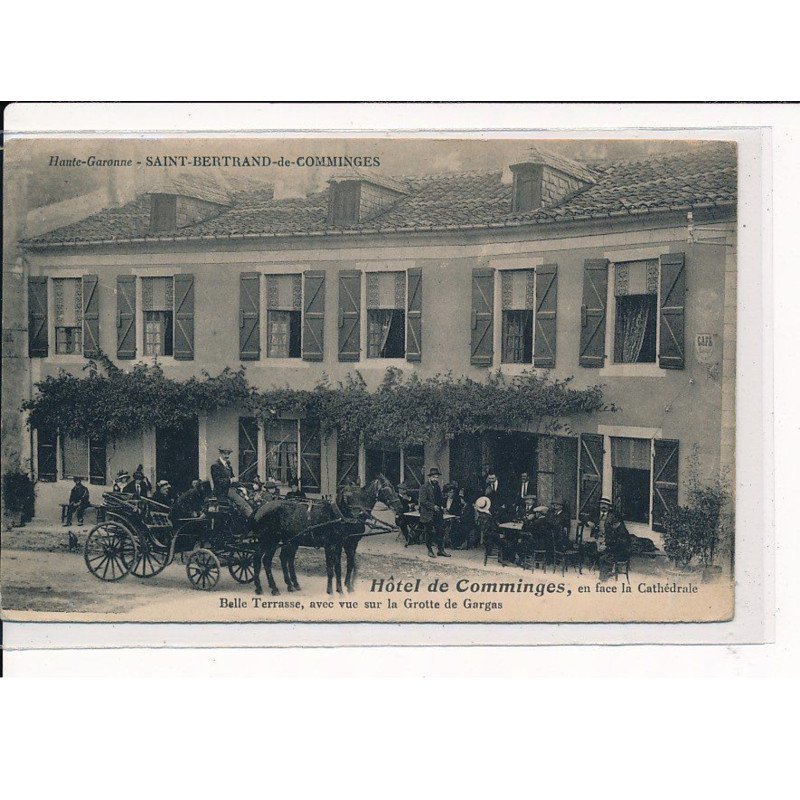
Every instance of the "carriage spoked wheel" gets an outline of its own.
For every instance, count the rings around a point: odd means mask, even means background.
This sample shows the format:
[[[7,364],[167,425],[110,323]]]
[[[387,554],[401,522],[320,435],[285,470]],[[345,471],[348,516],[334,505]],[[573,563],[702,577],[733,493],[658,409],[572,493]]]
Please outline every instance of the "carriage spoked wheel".
[[[131,569],[132,574],[140,578],[149,579],[160,573],[168,565],[170,558],[170,551],[164,547],[162,543],[155,539],[148,533],[139,538],[137,557]]]
[[[220,564],[218,559],[212,551],[204,548],[200,548],[192,552],[189,556],[186,568],[187,576],[194,589],[208,591],[214,588],[220,579]]]
[[[231,575],[238,583],[245,584],[253,582],[254,578],[254,551],[241,545],[233,545],[227,555],[227,563],[228,569]]]
[[[92,575],[101,580],[110,582],[119,580],[129,574],[137,559],[137,547],[135,539],[126,528],[116,522],[105,522],[97,525],[90,531],[85,542],[84,553],[85,562]]]

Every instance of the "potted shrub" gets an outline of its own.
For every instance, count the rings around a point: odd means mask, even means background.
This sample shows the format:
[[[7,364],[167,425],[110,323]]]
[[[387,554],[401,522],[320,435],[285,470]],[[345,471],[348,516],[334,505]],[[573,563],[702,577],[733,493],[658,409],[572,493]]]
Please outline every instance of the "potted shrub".
[[[3,506],[4,518],[10,523],[11,527],[22,525],[34,518],[35,507],[35,484],[28,474],[18,469],[10,469],[3,474],[2,483]]]

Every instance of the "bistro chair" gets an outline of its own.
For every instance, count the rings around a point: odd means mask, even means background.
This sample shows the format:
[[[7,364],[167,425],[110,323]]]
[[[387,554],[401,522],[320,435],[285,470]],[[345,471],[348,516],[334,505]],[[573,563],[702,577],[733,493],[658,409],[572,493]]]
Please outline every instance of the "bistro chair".
[[[555,548],[554,553],[554,571],[560,564],[562,577],[563,577],[570,564],[578,569],[579,574],[582,574],[582,529],[576,536],[576,542],[574,547],[562,548]]]
[[[613,570],[615,581],[618,581],[619,575],[624,574],[629,585],[630,583],[630,579],[629,575],[630,567],[630,555],[624,560],[615,560],[613,563]]]

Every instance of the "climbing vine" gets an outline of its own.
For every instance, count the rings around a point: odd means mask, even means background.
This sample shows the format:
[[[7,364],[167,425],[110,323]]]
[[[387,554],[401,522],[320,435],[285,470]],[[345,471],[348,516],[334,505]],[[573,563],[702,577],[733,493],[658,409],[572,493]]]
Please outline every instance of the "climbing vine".
[[[333,383],[326,377],[310,391],[286,386],[261,389],[249,385],[244,368],[180,380],[167,377],[159,365],[138,363],[129,372],[120,369],[104,356],[86,363],[82,377],[64,372],[38,383],[35,397],[23,405],[32,427],[57,427],[69,435],[119,439],[151,426],[175,427],[200,412],[235,409],[260,416],[266,422],[278,416],[316,418],[326,434],[334,429],[351,438],[363,434],[368,442],[401,445],[429,441],[436,435],[452,436],[461,433],[474,433],[493,428],[532,427],[537,430],[554,431],[560,427],[559,419],[606,410],[601,385],[576,390],[569,379],[555,380],[546,373],[527,371],[509,378],[496,371],[483,382],[447,374],[421,379],[414,373],[407,379],[399,368],[388,368],[379,387],[371,392],[360,373],[350,374],[342,381]]]

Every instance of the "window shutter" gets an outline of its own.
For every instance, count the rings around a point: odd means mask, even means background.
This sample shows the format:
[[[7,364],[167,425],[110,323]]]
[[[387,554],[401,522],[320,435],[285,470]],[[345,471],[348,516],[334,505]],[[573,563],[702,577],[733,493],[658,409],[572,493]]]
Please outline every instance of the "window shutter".
[[[324,359],[324,320],[325,298],[325,271],[305,271],[304,276],[302,354],[303,360],[319,362]]]
[[[173,354],[176,360],[194,360],[194,274],[181,274],[174,277],[175,317]]]
[[[241,273],[240,280],[240,301],[239,354],[241,360],[258,360],[260,356],[260,273]]]
[[[321,493],[321,482],[320,478],[321,466],[321,440],[319,421],[303,419],[300,423],[300,464],[301,486],[305,492]]]
[[[581,366],[599,368],[604,366],[607,304],[608,264],[607,259],[587,259],[584,264],[583,304],[581,308],[581,329],[579,362]]]
[[[348,438],[337,432],[337,488],[349,483],[359,483],[359,443],[357,439],[353,438]]]
[[[580,499],[579,514],[596,515],[599,510],[599,504],[602,494],[604,444],[602,435],[596,434],[580,434]]]
[[[57,433],[55,429],[38,428],[37,431],[37,479],[40,481],[55,482],[57,478]]]
[[[557,313],[557,297],[558,283],[557,264],[537,266],[536,273],[536,300],[534,354],[533,365],[540,368],[554,368],[556,359]]]
[[[679,442],[675,440],[657,440],[654,443],[653,472],[653,529],[659,531],[664,531],[665,511],[677,507],[678,499]]]
[[[238,478],[249,480],[255,478],[258,471],[258,425],[256,417],[239,417],[238,451]]]
[[[685,256],[682,252],[660,256],[660,333],[659,366],[666,369],[683,369],[685,365],[685,295],[686,291]]]
[[[493,359],[493,340],[494,270],[485,268],[474,268],[472,274],[471,357],[470,361],[473,366],[490,367]]]
[[[406,359],[411,362],[420,362],[422,354],[422,270],[418,268],[408,268],[407,273],[407,311],[406,320],[407,328]]]
[[[99,439],[89,438],[89,480],[92,485],[105,485],[107,481],[107,466],[106,443],[104,439]]]
[[[96,357],[100,352],[99,325],[99,298],[98,275],[84,275],[82,279],[83,315],[83,356],[88,357]]]
[[[338,357],[339,361],[350,362],[360,361],[360,319],[361,297],[361,271],[341,270],[339,274],[339,312],[338,317],[339,339]]]
[[[134,359],[136,355],[136,277],[122,275],[117,277],[117,359]]]
[[[28,282],[28,322],[29,344],[29,357],[48,357],[48,306],[47,277],[29,277]]]

